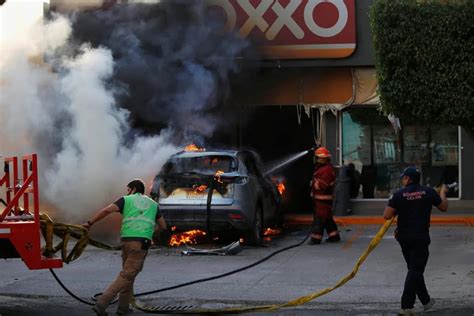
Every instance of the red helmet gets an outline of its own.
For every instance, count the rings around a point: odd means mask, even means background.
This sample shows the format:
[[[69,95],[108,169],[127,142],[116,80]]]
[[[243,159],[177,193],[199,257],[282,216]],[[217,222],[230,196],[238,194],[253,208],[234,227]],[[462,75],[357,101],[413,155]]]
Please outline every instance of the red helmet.
[[[326,147],[319,147],[314,151],[314,155],[319,158],[330,158],[331,156],[330,152],[329,151]]]

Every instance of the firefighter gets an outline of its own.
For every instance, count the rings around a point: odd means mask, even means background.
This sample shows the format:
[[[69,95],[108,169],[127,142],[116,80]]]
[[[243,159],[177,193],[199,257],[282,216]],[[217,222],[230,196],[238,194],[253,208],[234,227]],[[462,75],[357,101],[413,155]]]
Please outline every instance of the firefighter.
[[[446,196],[448,189],[444,185],[439,194],[432,188],[420,185],[420,170],[414,166],[406,167],[400,177],[402,182],[403,188],[394,193],[389,199],[388,204],[384,211],[384,217],[387,221],[398,214],[397,227],[395,232],[395,236],[400,245],[405,260],[407,264],[408,272],[405,279],[404,288],[401,300],[401,309],[398,314],[401,315],[410,315],[415,314],[414,304],[417,296],[422,304],[424,310],[431,309],[434,303],[434,299],[430,297],[423,276],[429,256],[429,248],[430,240],[429,229],[432,206],[436,206],[441,212],[446,212],[448,208],[448,202]]]
[[[333,196],[335,185],[336,176],[334,168],[330,161],[331,155],[328,149],[324,147],[319,147],[314,152],[316,160],[316,164],[311,183],[311,194],[314,204],[315,209],[313,227],[309,244],[313,245],[320,244],[325,229],[328,235],[327,242],[336,242],[340,241],[340,238],[337,226],[333,218],[332,214]]]
[[[145,189],[145,185],[142,180],[136,179],[127,184],[127,195],[120,198],[116,201],[103,209],[83,226],[89,230],[96,222],[115,212],[120,212],[122,215],[121,238],[122,258],[122,270],[119,274],[116,279],[98,299],[93,309],[97,315],[107,315],[106,308],[118,294],[118,299],[117,314],[128,314],[130,311],[130,304],[132,297],[134,280],[143,267],[144,262],[147,255],[149,246],[155,232],[167,230],[166,223],[161,215],[156,202],[144,195]]]

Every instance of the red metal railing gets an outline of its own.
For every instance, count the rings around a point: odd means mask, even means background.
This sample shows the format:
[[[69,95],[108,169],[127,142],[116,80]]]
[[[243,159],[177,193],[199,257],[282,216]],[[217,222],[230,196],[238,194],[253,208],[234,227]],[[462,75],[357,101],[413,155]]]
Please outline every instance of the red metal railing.
[[[0,179],[0,187],[5,186],[6,208],[0,213],[0,258],[21,258],[30,269],[58,268],[62,267],[62,260],[58,259],[47,258],[42,255],[41,248],[41,242],[39,204],[38,161],[36,153],[22,157],[21,162],[22,178],[19,177],[19,161],[17,157],[8,157],[4,159],[4,174]],[[31,210],[31,199],[33,208]]]

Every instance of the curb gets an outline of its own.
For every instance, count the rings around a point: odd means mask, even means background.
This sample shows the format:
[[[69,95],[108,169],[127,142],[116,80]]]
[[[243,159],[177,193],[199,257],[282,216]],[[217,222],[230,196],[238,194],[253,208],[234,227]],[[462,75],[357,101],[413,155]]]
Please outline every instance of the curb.
[[[336,223],[344,226],[347,225],[381,225],[385,223],[385,221],[382,216],[334,216]],[[474,216],[431,216],[431,225],[455,225],[474,226]],[[298,215],[290,214],[285,217],[285,222],[290,225],[299,225],[297,224],[311,225],[313,221],[313,215],[306,214]]]

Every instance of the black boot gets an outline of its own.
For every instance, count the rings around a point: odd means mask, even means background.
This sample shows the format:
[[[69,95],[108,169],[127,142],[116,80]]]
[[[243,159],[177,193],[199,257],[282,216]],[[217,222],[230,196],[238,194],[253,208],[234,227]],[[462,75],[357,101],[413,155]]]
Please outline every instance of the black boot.
[[[326,240],[326,242],[339,242],[341,240],[339,234],[337,235],[328,237]]]
[[[309,242],[309,245],[317,245],[321,244],[321,239],[319,239],[311,238]]]

